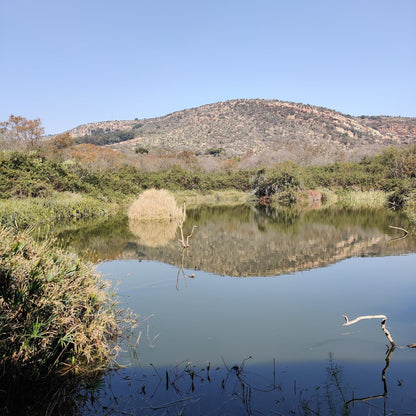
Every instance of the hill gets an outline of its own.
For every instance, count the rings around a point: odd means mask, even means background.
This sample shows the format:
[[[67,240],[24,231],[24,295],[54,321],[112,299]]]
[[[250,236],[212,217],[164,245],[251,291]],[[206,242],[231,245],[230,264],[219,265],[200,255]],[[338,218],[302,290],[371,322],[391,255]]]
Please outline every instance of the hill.
[[[367,116],[355,117],[322,107],[274,100],[248,99],[239,99],[206,105],[176,112],[158,118],[92,123],[74,128],[68,132],[79,142],[86,142],[108,146],[126,153],[137,151],[148,152],[174,152],[189,151],[197,155],[209,155],[239,158],[253,164],[291,160],[304,164],[321,164],[347,160],[356,161],[361,159],[363,155],[373,155],[386,146],[396,146],[416,142],[416,118],[391,117],[387,116]]]

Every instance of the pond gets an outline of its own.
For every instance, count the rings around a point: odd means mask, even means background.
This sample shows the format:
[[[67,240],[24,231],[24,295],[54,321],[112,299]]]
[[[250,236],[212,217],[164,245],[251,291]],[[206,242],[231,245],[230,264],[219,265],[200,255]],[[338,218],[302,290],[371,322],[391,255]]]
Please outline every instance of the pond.
[[[122,304],[140,315],[140,325],[130,343],[140,340],[137,348],[126,345],[118,360],[123,368],[107,375],[94,392],[94,401],[83,409],[84,415],[95,414],[161,415],[166,414],[215,415],[252,414],[384,414],[414,412],[416,408],[416,350],[406,346],[416,342],[416,241],[390,226],[407,228],[406,218],[389,211],[356,211],[322,210],[299,213],[257,211],[244,206],[231,209],[209,208],[189,211],[184,228],[185,236],[196,226],[188,249],[182,250],[175,227],[129,223],[125,217],[60,233],[59,238],[69,247],[97,264],[97,269],[117,285]],[[380,326],[381,319],[364,320],[346,327],[343,313],[351,319],[364,315],[386,315],[388,328],[397,346],[392,348]]]

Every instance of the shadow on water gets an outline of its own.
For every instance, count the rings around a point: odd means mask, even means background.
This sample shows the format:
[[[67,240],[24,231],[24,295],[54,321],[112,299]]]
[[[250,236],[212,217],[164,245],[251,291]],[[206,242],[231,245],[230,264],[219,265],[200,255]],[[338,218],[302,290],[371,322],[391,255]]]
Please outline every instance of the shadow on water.
[[[94,403],[94,397],[104,386],[104,373],[102,372],[79,376],[70,375],[49,377],[44,377],[35,381],[23,376],[17,376],[18,372],[9,368],[5,370],[0,378],[0,415],[5,416],[73,416],[81,414],[81,409]]]
[[[212,366],[208,363],[202,367],[185,362],[164,368],[157,368],[151,364],[143,368],[122,369],[81,378],[77,377],[45,380],[32,386],[23,381],[1,386],[0,413],[4,415],[58,416],[93,415],[215,415],[219,414],[236,415],[272,414],[283,415],[353,415],[370,414],[375,415],[412,414],[415,399],[413,389],[401,379],[396,380],[396,391],[389,395],[388,381],[388,371],[395,347],[387,351],[383,364],[357,365],[353,377],[345,378],[352,365],[338,365],[331,353],[324,369],[321,363],[300,363],[282,366],[273,359],[268,365],[250,365],[252,356],[233,366],[224,361],[222,366]],[[360,370],[377,375],[381,366],[381,376],[373,377],[371,385],[351,387],[360,377]],[[401,365],[398,370],[403,372],[402,377],[411,378]],[[371,393],[364,397],[362,391]],[[391,376],[389,383],[394,384]]]
[[[98,389],[95,393],[94,400],[86,403],[82,410],[84,415],[98,415],[105,409],[106,414],[143,415],[245,415],[265,414],[288,415],[355,415],[370,414],[375,415],[408,414],[413,410],[414,400],[412,389],[401,384],[404,380],[399,380],[395,383],[401,390],[400,396],[396,393],[389,396],[387,373],[394,350],[393,348],[387,351],[380,377],[378,365],[362,366],[360,371],[367,371],[373,375],[372,385],[356,387],[350,385],[360,378],[356,367],[354,377],[347,380],[348,364],[342,365],[337,363],[331,353],[324,368],[321,363],[299,363],[287,366],[280,366],[274,359],[267,365],[249,365],[250,357],[237,364],[229,365],[224,361],[222,366],[212,366],[208,363],[203,367],[198,367],[189,362],[180,363],[170,367],[160,368],[151,365],[141,369],[122,370],[118,373],[106,374],[106,388]],[[362,391],[373,393],[364,397]]]

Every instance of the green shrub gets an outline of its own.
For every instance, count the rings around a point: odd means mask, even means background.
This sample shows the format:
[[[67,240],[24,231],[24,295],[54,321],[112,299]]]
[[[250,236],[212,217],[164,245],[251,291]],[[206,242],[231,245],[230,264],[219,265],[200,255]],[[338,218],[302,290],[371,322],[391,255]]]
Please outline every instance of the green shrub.
[[[296,202],[296,198],[295,194],[297,189],[301,187],[301,178],[300,169],[297,164],[285,162],[276,166],[275,168],[267,170],[262,170],[258,171],[256,176],[252,180],[252,186],[254,195],[258,198],[269,197],[276,195],[276,200],[281,199],[282,203],[285,199],[288,203],[292,203]]]
[[[139,147],[135,149],[135,152],[138,154],[147,154],[149,153],[148,149],[141,147]]]

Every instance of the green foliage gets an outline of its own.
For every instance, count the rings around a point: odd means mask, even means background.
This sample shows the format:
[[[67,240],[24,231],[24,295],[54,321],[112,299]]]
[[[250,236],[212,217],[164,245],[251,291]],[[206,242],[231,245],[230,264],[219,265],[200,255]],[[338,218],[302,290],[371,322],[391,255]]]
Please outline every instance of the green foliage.
[[[274,169],[265,170],[263,169],[257,172],[257,174],[252,180],[253,192],[256,197],[259,198],[276,196],[278,200],[289,205],[297,201],[295,193],[297,189],[301,187],[301,174],[299,166],[297,164],[289,162],[278,164]]]
[[[122,130],[117,130],[108,132],[104,132],[104,129],[99,128],[91,131],[92,134],[81,137],[76,138],[75,141],[77,143],[89,143],[97,145],[104,145],[116,143],[133,139],[134,137],[134,133],[132,130],[128,131]]]
[[[416,188],[416,145],[400,149],[387,149],[380,155],[372,158],[366,157],[359,163],[336,163],[331,165],[302,167],[292,162],[281,163],[272,168],[257,170],[222,169],[212,172],[203,171],[195,164],[184,169],[178,166],[157,171],[145,171],[128,164],[100,165],[99,159],[88,164],[79,162],[74,159],[64,161],[40,150],[29,152],[7,151],[0,152],[0,199],[17,198],[55,198],[56,192],[67,192],[90,196],[103,202],[120,202],[131,196],[151,188],[175,191],[209,191],[226,190],[251,191],[257,198],[274,196],[275,203],[286,205],[295,204],[299,190],[320,188],[333,189],[343,189],[351,191],[368,191],[377,190],[399,194],[404,192],[401,188],[410,192]],[[399,200],[393,195],[391,202],[401,205],[406,204],[408,199]],[[87,206],[90,200],[81,211],[89,215]]]
[[[14,152],[0,152],[0,198],[19,197],[45,197],[50,195],[52,190],[77,192],[78,191],[88,191],[88,187],[83,184],[76,172],[70,170],[64,163],[47,158],[40,152],[32,152],[28,153],[12,151]]]
[[[136,153],[139,154],[147,154],[149,153],[148,149],[147,149],[143,147],[137,147],[135,150]]]
[[[60,194],[55,192],[52,197],[44,198],[39,197],[35,198],[17,199],[13,198],[0,200],[0,225],[7,226],[13,226],[21,229],[47,223],[50,224],[58,221],[73,220],[88,217],[104,216],[115,212],[116,208],[113,204],[108,203],[88,195],[84,195],[67,193]]]
[[[222,148],[210,148],[205,151],[205,154],[215,156],[219,156],[223,153],[225,153],[225,150]]]

